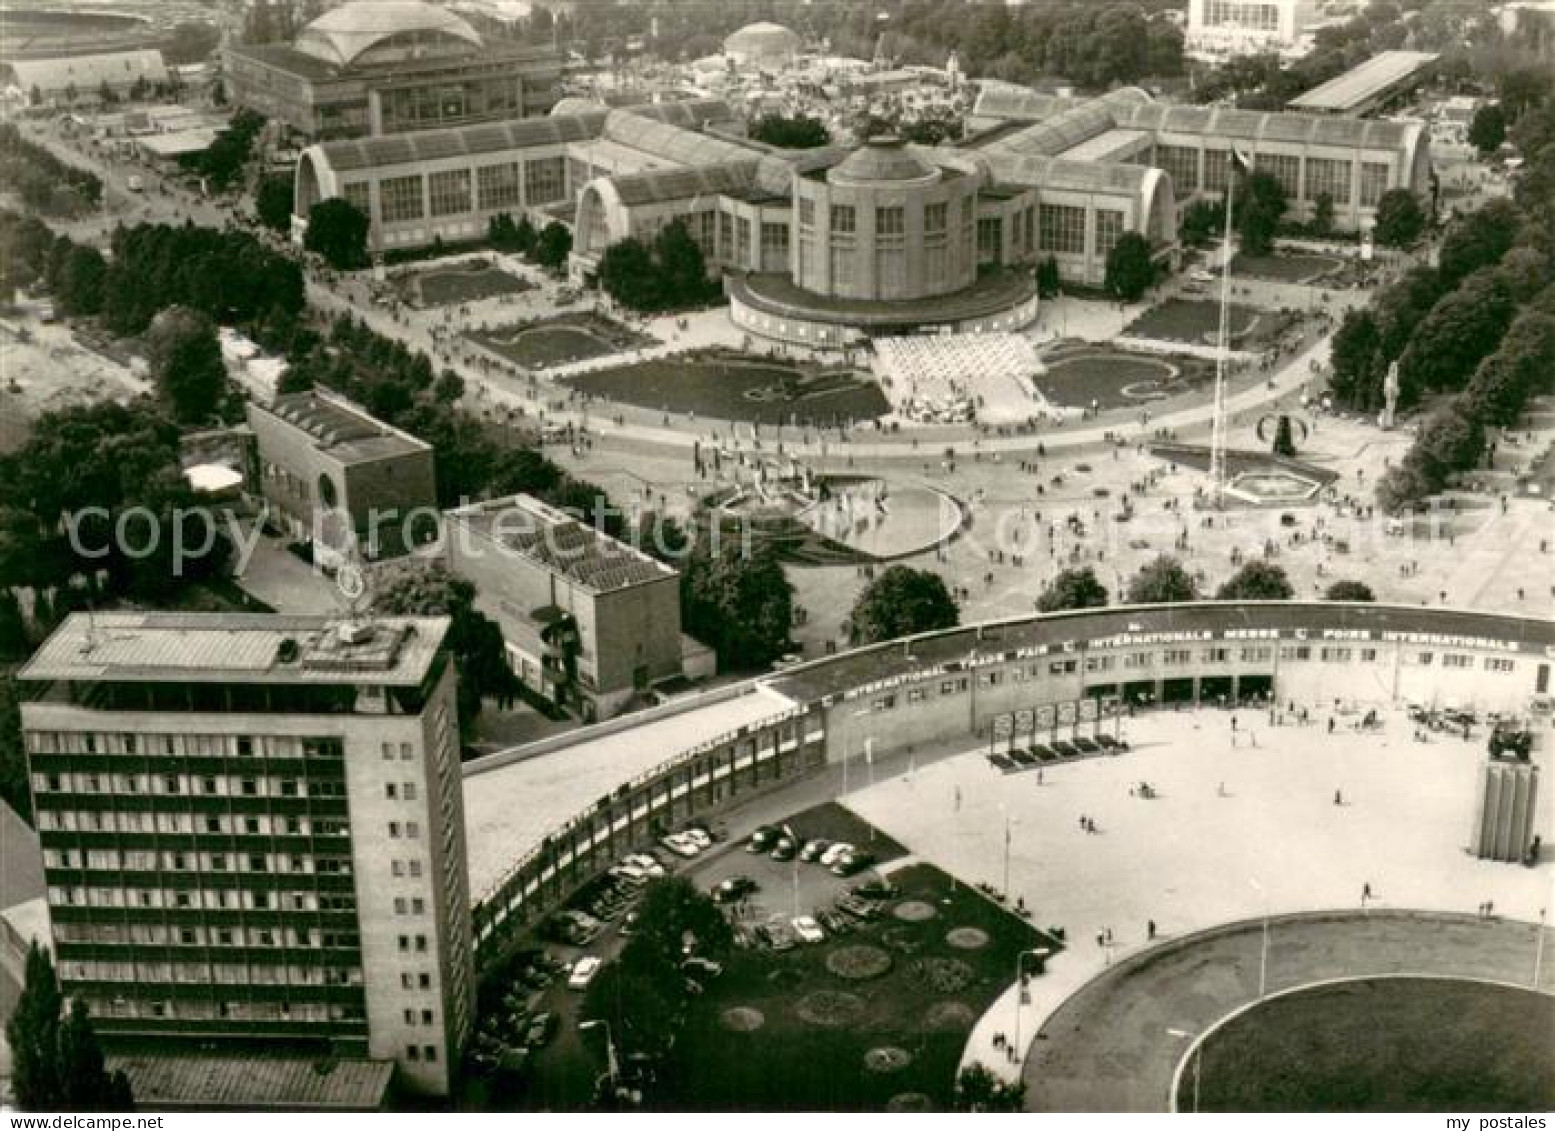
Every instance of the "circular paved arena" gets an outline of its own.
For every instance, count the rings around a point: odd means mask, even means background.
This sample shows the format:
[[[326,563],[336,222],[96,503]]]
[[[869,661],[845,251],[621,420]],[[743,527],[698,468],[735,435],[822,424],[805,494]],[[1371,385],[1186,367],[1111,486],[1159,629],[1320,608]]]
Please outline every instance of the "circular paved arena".
[[[1166,943],[1111,968],[1067,1000],[1042,1027],[1024,1067],[1030,1108],[1051,1111],[1161,1111],[1170,1107],[1175,1073],[1184,1064],[1183,1108],[1192,1108],[1190,1053],[1201,1035],[1237,1010],[1258,1001],[1262,922],[1245,922]],[[1351,912],[1275,919],[1271,922],[1267,983],[1269,994],[1311,983],[1370,974],[1420,974],[1527,983],[1533,972],[1537,928],[1527,923],[1425,913]],[[1240,1081],[1241,1102],[1261,1091],[1259,1083]],[[1555,991],[1555,972],[1546,965],[1540,977],[1544,990]],[[1549,1010],[1545,1049],[1555,1043],[1555,1010]],[[1378,1057],[1388,1035],[1374,1031]],[[1366,1106],[1359,1096],[1345,1110]],[[1237,1103],[1239,1110],[1258,1110],[1257,1105]],[[1230,1089],[1222,1080],[1214,1094]]]

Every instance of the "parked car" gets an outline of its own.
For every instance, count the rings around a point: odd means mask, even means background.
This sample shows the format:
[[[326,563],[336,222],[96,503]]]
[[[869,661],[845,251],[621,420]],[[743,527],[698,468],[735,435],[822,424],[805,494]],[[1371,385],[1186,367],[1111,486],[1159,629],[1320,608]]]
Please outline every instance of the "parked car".
[[[806,915],[796,917],[791,920],[791,924],[795,932],[802,941],[813,944],[823,942],[827,936],[814,917]]]
[[[622,863],[633,866],[640,869],[651,877],[665,876],[666,870],[662,863],[647,853],[634,853],[624,858]]]
[[[555,1014],[547,1011],[536,1015],[531,1021],[526,1031],[523,1041],[524,1046],[532,1049],[541,1047],[548,1043],[556,1031],[558,1024]]]
[[[785,862],[793,860],[798,852],[798,844],[793,837],[783,835],[778,838],[769,855],[773,861]]]
[[[715,902],[724,903],[736,902],[759,889],[757,882],[748,876],[739,875],[725,879],[711,889],[711,895]]]
[[[815,838],[805,842],[799,854],[801,860],[808,862],[814,862],[819,860],[823,853],[831,847],[831,842],[821,838]]]
[[[853,845],[846,842],[836,842],[823,853],[819,859],[819,863],[829,868],[845,855],[853,851]]]
[[[769,852],[776,839],[782,834],[780,830],[772,826],[763,825],[757,828],[751,835],[746,847],[749,853],[758,854]]]
[[[1216,280],[1216,276],[1208,270],[1198,269],[1189,273],[1189,279],[1194,282],[1207,284],[1212,283]]]
[[[869,852],[853,851],[843,856],[832,865],[831,870],[834,875],[845,877],[854,875],[872,866],[875,862],[875,856]]]
[[[585,990],[602,965],[602,959],[597,956],[589,955],[580,958],[573,966],[567,982],[568,988],[574,990]]]
[[[703,846],[699,843],[681,833],[671,833],[661,838],[660,843],[667,849],[682,857],[694,857],[702,851]]]

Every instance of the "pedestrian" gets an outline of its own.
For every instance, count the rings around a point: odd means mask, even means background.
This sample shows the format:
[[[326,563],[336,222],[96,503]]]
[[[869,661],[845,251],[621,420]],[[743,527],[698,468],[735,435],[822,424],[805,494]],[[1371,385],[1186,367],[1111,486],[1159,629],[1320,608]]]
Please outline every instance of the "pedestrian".
[[[1334,794],[1333,803],[1336,806],[1343,806],[1342,794],[1340,790],[1336,790]]]
[[[1113,934],[1112,929],[1109,927],[1105,929],[1105,940],[1107,945],[1111,945],[1113,941]]]
[[[1043,783],[1043,772],[1039,767],[1038,773],[1036,779],[1036,784],[1040,787]]]
[[[1153,941],[1157,933],[1157,926],[1154,920],[1152,919],[1147,921],[1147,941]]]
[[[1217,795],[1223,798],[1227,796],[1224,782],[1222,781],[1218,784]]]
[[[1101,931],[1098,931],[1096,937],[1097,944],[1099,948],[1104,948],[1106,944],[1105,934]]]
[[[1363,904],[1372,898],[1372,889],[1369,882],[1363,883],[1362,897]]]
[[[1079,824],[1082,831],[1086,831],[1087,827],[1087,819],[1083,814],[1079,818]]]
[[[1335,731],[1336,721],[1334,717],[1330,716],[1328,720],[1328,732],[1331,736]]]
[[[1487,901],[1485,905],[1487,919],[1493,917],[1494,909],[1493,901]]]

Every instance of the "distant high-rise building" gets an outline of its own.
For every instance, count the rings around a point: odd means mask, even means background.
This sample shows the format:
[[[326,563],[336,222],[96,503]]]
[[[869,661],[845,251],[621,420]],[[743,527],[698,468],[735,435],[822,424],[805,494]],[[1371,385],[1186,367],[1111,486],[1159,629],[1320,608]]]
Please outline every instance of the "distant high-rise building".
[[[70,616],[20,672],[23,727],[44,861],[55,954],[64,991],[85,1001],[108,1047],[354,1057],[393,1062],[405,1088],[442,1095],[473,1018],[473,963],[453,665],[445,644],[447,618],[338,619],[266,615],[115,613]]]
[[[1189,0],[1186,45],[1189,51],[1200,54],[1226,56],[1291,50],[1299,44],[1304,29],[1319,17],[1321,4],[1317,0]]]

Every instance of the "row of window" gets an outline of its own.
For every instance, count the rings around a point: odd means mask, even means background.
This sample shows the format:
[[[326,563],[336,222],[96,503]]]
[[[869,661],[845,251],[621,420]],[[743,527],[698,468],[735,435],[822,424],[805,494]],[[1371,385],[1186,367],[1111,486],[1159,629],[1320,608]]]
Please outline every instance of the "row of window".
[[[307,966],[263,963],[219,962],[130,961],[107,959],[72,959],[63,960],[60,967],[61,976],[72,983],[85,981],[157,984],[297,986],[361,986],[364,974],[358,966]]]
[[[151,923],[122,924],[101,923],[75,925],[93,928],[94,938],[82,942],[179,947],[242,947],[260,949],[279,947],[291,949],[357,949],[360,937],[353,931],[328,931],[306,927],[248,927],[237,925],[204,925],[196,924],[173,926]],[[206,978],[180,978],[198,981]]]
[[[329,779],[315,779],[304,782],[288,777],[124,773],[52,772],[33,774],[34,788],[39,793],[101,794],[167,796],[194,795],[209,797],[280,798],[338,798],[346,796],[344,781]]]
[[[427,218],[464,214],[476,209],[487,211],[524,205],[535,208],[566,198],[567,166],[565,158],[559,156],[479,167],[472,181],[470,167],[384,178],[379,183],[379,209],[382,223],[404,223]],[[343,188],[348,200],[356,186],[348,183]]]
[[[260,836],[324,837],[349,835],[349,825],[342,818],[269,815],[202,815],[162,811],[156,813],[133,810],[64,810],[40,809],[37,818],[39,831],[110,832],[137,834]]]
[[[318,758],[337,759],[344,757],[344,742],[338,737],[253,736],[217,734],[150,734],[29,730],[26,735],[27,748],[31,753],[50,754],[137,755],[158,756],[308,759]],[[411,757],[411,743],[401,744],[406,758]]]
[[[116,1019],[145,1019],[191,1021],[204,1021],[226,1019],[233,1015],[229,1012],[239,1003],[217,1003],[202,1001],[143,1001],[134,998],[87,998],[92,1016]],[[333,1022],[366,1020],[362,1006],[348,1003],[295,1003],[253,1002],[244,1004],[246,1020],[260,1022]]]
[[[154,910],[277,911],[305,912],[327,910],[350,910],[351,906],[325,905],[332,897],[309,891],[242,891],[234,889],[172,889],[106,886],[100,884],[70,886],[55,884],[47,888],[51,906]]]
[[[281,853],[243,853],[123,850],[107,848],[82,850],[52,847],[43,849],[44,868],[85,869],[94,871],[219,872],[312,874],[317,860],[309,855]]]

